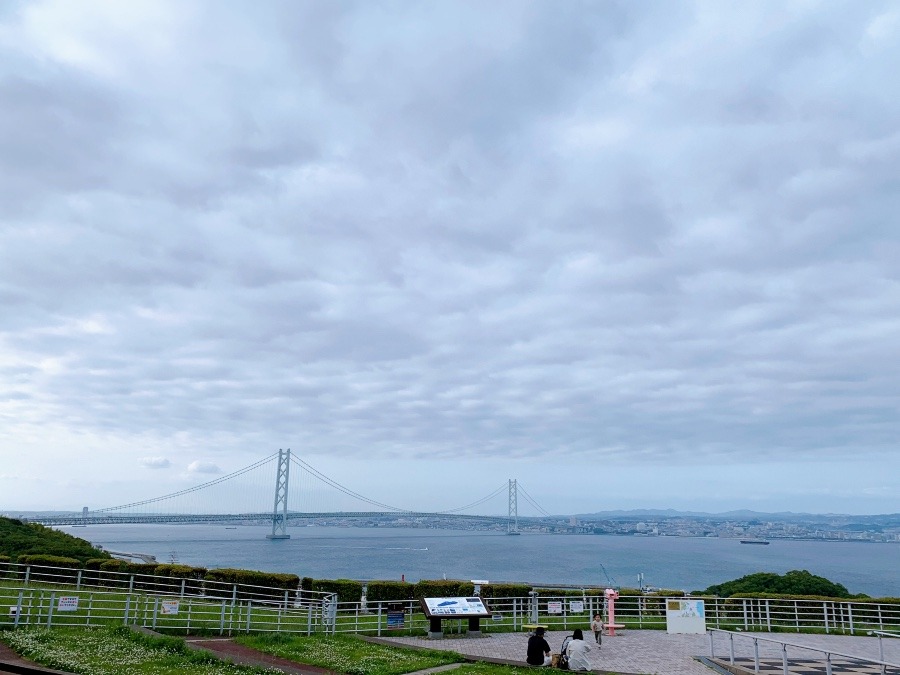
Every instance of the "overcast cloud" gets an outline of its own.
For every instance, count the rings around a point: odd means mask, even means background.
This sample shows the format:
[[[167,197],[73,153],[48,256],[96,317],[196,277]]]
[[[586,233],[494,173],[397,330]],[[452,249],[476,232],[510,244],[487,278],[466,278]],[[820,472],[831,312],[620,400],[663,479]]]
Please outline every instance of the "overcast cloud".
[[[4,3],[0,17],[0,509],[100,507],[171,492],[218,471],[231,472],[285,447],[359,492],[410,508],[446,508],[468,503],[514,477],[550,512],[569,512],[638,507],[895,512],[900,492],[900,233],[900,96],[900,8],[891,2],[519,2],[208,2],[58,2]]]

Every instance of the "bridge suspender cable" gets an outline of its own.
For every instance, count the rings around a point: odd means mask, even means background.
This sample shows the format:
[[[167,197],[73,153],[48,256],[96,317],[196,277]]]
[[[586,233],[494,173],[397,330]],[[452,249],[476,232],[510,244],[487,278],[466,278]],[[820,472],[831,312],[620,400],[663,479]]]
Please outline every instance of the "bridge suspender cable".
[[[102,508],[94,510],[93,513],[101,513],[115,511],[155,503],[167,499],[185,495],[226,481],[246,473],[272,460],[277,456],[277,452],[273,454],[251,465],[230,474],[202,484],[173,493],[154,498],[118,506]]]
[[[544,516],[548,517],[552,517],[550,513],[543,509],[525,490],[520,484],[518,489],[523,495],[528,503],[532,505],[536,509]]]
[[[385,504],[366,497],[340,484],[326,476],[302,460],[291,454],[291,460],[299,466],[330,486],[349,496],[356,498],[367,503],[387,510],[405,513],[413,513],[410,510]]]

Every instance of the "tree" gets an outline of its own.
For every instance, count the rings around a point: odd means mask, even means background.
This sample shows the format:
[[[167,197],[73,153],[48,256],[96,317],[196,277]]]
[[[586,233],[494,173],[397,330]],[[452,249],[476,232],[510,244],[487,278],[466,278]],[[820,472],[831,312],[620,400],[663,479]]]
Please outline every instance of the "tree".
[[[812,595],[839,598],[847,598],[852,596],[843,585],[833,582],[804,570],[792,570],[783,575],[763,572],[747,575],[738,579],[711,586],[701,593],[707,595],[716,595],[722,597],[732,597],[752,593],[767,593],[793,595]]]

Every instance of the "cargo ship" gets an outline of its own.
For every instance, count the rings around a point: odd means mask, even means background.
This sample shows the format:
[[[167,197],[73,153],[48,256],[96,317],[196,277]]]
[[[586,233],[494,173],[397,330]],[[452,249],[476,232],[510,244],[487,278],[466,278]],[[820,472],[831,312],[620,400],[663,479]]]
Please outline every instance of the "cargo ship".
[[[742,544],[766,545],[768,545],[771,543],[767,540],[763,539],[741,539],[740,542]]]

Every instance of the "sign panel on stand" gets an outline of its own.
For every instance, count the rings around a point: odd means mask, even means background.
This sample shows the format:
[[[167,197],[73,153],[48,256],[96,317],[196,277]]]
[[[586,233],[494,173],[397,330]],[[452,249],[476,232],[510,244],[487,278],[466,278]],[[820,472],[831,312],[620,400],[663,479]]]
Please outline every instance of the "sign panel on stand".
[[[492,618],[492,613],[479,596],[467,597],[422,598],[420,602],[425,615],[429,620],[429,638],[439,638],[443,636],[441,625],[441,619],[468,619],[468,635],[480,635],[480,618]]]
[[[681,634],[706,633],[705,604],[703,600],[683,599],[667,599],[666,606],[667,632],[671,634]]]

